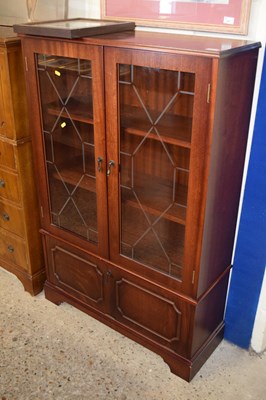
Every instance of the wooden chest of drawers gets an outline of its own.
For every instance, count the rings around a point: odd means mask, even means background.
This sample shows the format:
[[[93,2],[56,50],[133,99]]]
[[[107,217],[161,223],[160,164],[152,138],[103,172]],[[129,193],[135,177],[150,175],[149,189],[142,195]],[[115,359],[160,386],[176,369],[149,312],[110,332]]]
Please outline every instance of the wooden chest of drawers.
[[[33,173],[31,138],[29,133],[27,109],[25,95],[25,86],[20,41],[13,32],[12,28],[0,27],[0,266],[13,273],[19,278],[25,289],[33,295],[41,291],[43,286],[45,276],[41,241],[39,233],[39,221],[36,190]]]

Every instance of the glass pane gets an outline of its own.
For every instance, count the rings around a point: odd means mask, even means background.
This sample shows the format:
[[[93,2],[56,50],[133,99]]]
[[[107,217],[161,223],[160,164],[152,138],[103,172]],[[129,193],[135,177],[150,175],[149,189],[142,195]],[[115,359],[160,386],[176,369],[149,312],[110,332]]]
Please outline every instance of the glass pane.
[[[57,226],[77,234],[93,242],[98,242],[97,221],[97,209],[95,163],[92,92],[91,61],[85,60],[43,55],[39,54],[37,60],[42,112],[42,126],[44,139],[50,195],[50,203],[52,223]]]
[[[182,279],[188,184],[189,176],[190,155],[195,78],[194,74],[177,71],[147,68],[130,65],[119,65],[120,146],[120,190],[121,212],[121,239],[120,250],[121,254],[134,260],[178,279]]]

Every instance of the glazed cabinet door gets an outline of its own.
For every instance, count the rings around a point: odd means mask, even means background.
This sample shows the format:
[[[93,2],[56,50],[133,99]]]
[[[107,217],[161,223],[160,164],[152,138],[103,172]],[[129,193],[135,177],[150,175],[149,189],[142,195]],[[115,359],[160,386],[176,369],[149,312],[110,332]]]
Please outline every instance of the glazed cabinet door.
[[[107,204],[105,164],[105,139],[103,87],[102,48],[95,46],[86,47],[79,44],[54,42],[49,40],[41,41],[26,39],[24,49],[27,59],[27,68],[28,88],[32,102],[32,124],[34,128],[33,137],[35,148],[40,150],[36,153],[40,186],[40,197],[43,228],[54,234],[75,243],[86,240],[86,247],[95,253],[108,256],[107,233]],[[38,89],[38,98],[36,94],[36,85]]]
[[[132,271],[173,288],[192,291],[198,260],[198,244],[201,238],[202,230],[201,223],[205,192],[204,173],[207,161],[208,145],[209,85],[211,81],[211,62],[207,59],[156,52],[107,49],[105,55],[106,96],[107,102],[107,161],[109,165],[108,176],[109,227],[111,260]]]

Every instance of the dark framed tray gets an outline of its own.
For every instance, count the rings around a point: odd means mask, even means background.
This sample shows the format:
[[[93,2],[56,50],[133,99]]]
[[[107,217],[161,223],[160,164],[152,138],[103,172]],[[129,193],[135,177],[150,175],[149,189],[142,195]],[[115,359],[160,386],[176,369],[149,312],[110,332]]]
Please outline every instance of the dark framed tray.
[[[54,20],[33,22],[21,24],[17,24],[13,26],[14,31],[19,34],[27,34],[31,35],[55,37],[72,39],[81,37],[98,35],[115,32],[118,32],[135,29],[135,22],[129,22],[109,21],[97,19],[75,18],[73,19]]]

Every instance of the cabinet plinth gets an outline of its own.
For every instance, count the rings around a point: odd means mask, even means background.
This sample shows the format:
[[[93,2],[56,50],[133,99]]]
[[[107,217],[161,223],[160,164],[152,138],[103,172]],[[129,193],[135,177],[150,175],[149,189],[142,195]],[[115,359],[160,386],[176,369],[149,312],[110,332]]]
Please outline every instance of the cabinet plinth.
[[[155,39],[150,33],[137,31],[72,40],[22,36],[24,56],[27,60],[27,90],[30,107],[36,168],[38,172],[42,231],[47,273],[45,292],[47,298],[57,304],[66,301],[157,353],[168,363],[172,371],[189,382],[223,338],[224,323],[223,319],[239,200],[259,44],[242,41],[227,40],[226,50],[222,39],[214,39],[182,37],[157,33]]]

